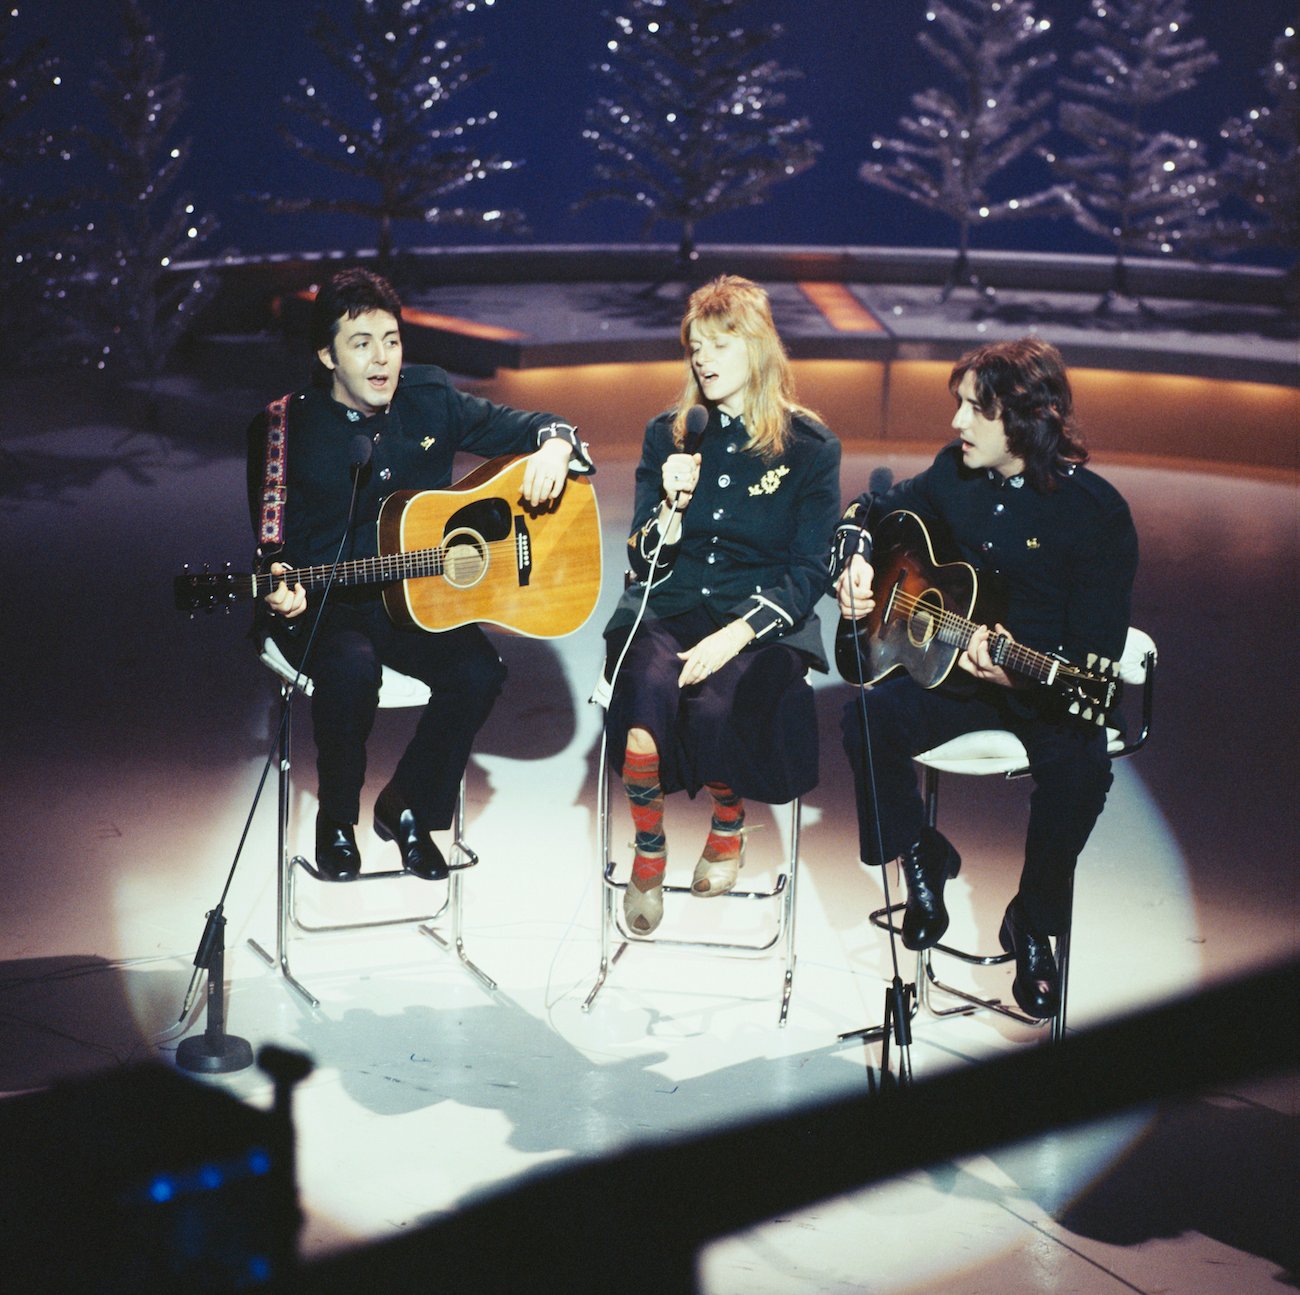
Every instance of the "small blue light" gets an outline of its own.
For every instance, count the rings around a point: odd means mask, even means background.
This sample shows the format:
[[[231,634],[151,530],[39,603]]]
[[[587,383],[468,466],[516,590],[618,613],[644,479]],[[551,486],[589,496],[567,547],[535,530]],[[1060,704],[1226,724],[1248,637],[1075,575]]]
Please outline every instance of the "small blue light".
[[[268,1152],[260,1148],[250,1151],[247,1162],[247,1166],[251,1173],[258,1177],[270,1173],[271,1165],[271,1158]]]
[[[270,1261],[266,1256],[258,1255],[249,1259],[247,1269],[249,1277],[255,1281],[261,1282],[269,1279],[272,1270]]]
[[[149,1188],[150,1198],[156,1202],[163,1203],[172,1199],[174,1195],[174,1183],[168,1178],[160,1177],[153,1180]]]
[[[205,1188],[210,1190],[220,1187],[224,1181],[224,1175],[220,1167],[213,1165],[206,1165],[201,1168],[198,1175],[200,1184]]]

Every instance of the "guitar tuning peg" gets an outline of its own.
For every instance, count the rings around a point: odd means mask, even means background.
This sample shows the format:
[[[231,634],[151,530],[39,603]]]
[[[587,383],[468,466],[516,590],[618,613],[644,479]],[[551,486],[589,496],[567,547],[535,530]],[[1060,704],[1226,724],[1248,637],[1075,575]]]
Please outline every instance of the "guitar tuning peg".
[[[1077,700],[1072,702],[1069,708],[1069,713],[1076,715],[1080,713],[1080,704]]]
[[[1087,655],[1087,660],[1086,662],[1089,669],[1094,668],[1097,660],[1097,654],[1090,652]]]
[[[1090,706],[1082,712],[1082,718],[1086,720],[1093,720],[1095,714]]]
[[[1112,662],[1107,658],[1102,657],[1098,658],[1099,664],[1099,668],[1104,671],[1109,671],[1112,667]]]

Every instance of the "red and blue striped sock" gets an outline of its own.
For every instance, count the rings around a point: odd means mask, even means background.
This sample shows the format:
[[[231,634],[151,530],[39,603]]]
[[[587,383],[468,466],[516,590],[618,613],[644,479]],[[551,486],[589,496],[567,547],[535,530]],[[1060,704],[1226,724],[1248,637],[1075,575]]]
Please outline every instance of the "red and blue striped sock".
[[[624,754],[623,781],[628,798],[635,831],[635,853],[631,874],[642,891],[661,882],[666,868],[666,841],[664,833],[664,797],[660,781],[660,762],[658,752],[640,753],[629,750]]]
[[[704,858],[712,863],[739,855],[741,847],[741,830],[744,826],[745,808],[743,800],[728,785],[721,783],[710,783],[705,786],[713,801],[713,811],[710,828],[704,851]]]

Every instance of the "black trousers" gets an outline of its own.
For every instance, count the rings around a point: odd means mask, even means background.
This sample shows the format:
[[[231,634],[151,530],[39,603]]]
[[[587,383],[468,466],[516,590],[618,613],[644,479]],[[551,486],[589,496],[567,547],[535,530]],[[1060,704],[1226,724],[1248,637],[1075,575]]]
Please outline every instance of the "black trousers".
[[[377,601],[331,608],[313,646],[306,670],[314,685],[311,710],[317,755],[318,787],[321,814],[341,822],[357,823],[367,764],[366,745],[373,726],[384,664],[428,684],[432,695],[392,776],[410,809],[431,829],[444,829],[452,823],[459,787],[476,735],[488,717],[506,677],[506,668],[482,630],[473,625],[438,633],[394,627]],[[309,611],[295,623],[272,622],[272,632],[291,663],[300,666],[313,612]]]
[[[861,860],[875,865],[898,857],[920,839],[925,813],[913,756],[967,732],[992,728],[1007,729],[1025,744],[1033,785],[1019,894],[1027,921],[1044,934],[1058,935],[1069,926],[1070,884],[1076,862],[1102,810],[1113,779],[1104,731],[1069,719],[1057,719],[1035,712],[1026,714],[1025,700],[1000,687],[972,682],[970,687],[924,689],[903,675],[886,680],[863,693],[870,744],[870,774],[860,699],[856,694],[844,710],[842,724],[845,750],[855,775]]]

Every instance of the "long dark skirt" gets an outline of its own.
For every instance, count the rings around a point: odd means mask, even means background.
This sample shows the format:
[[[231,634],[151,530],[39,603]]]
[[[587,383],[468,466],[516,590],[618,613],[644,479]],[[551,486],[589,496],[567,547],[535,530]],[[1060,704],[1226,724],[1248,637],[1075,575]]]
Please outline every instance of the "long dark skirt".
[[[805,678],[806,663],[801,654],[779,642],[748,648],[701,684],[680,688],[677,682],[682,663],[676,656],[718,628],[704,611],[693,611],[680,616],[643,623],[624,658],[606,714],[609,765],[621,775],[629,729],[642,727],[652,735],[660,754],[660,780],[665,792],[684,790],[693,797],[705,783],[723,782],[743,797],[774,804],[786,803],[817,785],[819,749],[813,693]],[[622,636],[609,640],[607,676],[622,649]]]

